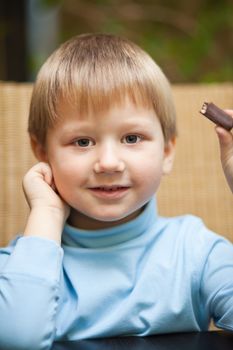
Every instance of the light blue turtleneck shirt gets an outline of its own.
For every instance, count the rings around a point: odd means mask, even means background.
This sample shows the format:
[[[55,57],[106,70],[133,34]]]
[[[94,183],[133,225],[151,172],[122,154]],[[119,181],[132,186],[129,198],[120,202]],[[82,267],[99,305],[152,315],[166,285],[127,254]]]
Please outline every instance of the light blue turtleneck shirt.
[[[208,329],[210,318],[213,318],[217,326],[229,330],[233,330],[233,247],[230,242],[208,230],[200,219],[190,215],[171,218],[157,217],[155,201],[153,198],[138,217],[128,223],[102,230],[88,231],[78,229],[65,225],[61,247],[51,240],[37,237],[18,237],[8,247],[0,249],[0,347],[4,349],[49,349],[53,341],[63,339],[74,340],[125,335],[145,336],[151,334],[170,332],[199,331]]]

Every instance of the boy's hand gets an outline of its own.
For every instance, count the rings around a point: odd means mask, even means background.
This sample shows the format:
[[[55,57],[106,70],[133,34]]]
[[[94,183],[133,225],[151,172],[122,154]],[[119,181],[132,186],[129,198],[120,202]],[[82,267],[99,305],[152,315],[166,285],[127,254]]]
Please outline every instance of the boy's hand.
[[[30,235],[46,237],[55,240],[60,244],[62,230],[70,210],[68,206],[59,196],[55,191],[55,186],[53,180],[53,175],[49,164],[41,162],[32,167],[25,176],[23,180],[23,187],[26,199],[31,210],[29,216],[24,235]]]
[[[23,187],[26,199],[31,209],[35,208],[39,208],[43,207],[49,210],[52,209],[60,211],[66,221],[67,215],[68,214],[66,205],[55,191],[55,186],[53,180],[53,176],[51,168],[47,163],[40,162],[32,167],[26,174],[23,180]]]
[[[227,181],[232,192],[233,194],[233,134],[225,129],[219,126],[216,126],[216,132],[218,136],[219,140],[221,156],[221,159],[222,165]],[[227,113],[233,117],[233,110],[225,110]]]

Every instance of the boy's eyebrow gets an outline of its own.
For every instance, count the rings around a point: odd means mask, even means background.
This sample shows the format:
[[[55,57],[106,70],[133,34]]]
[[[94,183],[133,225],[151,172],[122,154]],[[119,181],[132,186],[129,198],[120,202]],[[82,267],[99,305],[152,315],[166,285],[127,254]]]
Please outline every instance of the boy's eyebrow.
[[[152,120],[150,120],[142,118],[133,120],[128,120],[122,123],[120,126],[121,129],[127,128],[136,129],[140,129],[144,130],[150,128],[151,130],[151,128],[154,124]]]
[[[63,134],[66,133],[68,134],[71,133],[83,130],[84,129],[90,129],[93,127],[88,123],[79,122],[77,123],[68,123],[68,124],[63,126]]]
[[[93,125],[91,122],[87,121],[79,121],[78,123],[76,122],[72,123],[74,122],[68,123],[69,124],[63,126],[63,128],[62,132],[63,136],[68,136],[75,133],[82,132],[86,132],[93,131]],[[129,128],[135,129],[140,128],[140,129],[151,128],[153,124],[153,120],[149,120],[146,118],[141,117],[137,118],[131,118],[133,119],[123,121],[119,124],[118,129],[122,129]]]
[[[153,120],[149,120],[145,118],[145,119],[142,117],[134,119],[130,120],[127,120],[122,123],[122,125],[131,126],[140,126],[140,127],[145,125],[146,124],[153,124],[152,121]]]

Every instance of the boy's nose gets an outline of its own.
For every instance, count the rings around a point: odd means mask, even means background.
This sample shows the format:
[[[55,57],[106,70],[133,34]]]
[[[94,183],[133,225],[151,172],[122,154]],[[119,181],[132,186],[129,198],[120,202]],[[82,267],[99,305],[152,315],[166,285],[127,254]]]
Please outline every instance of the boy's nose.
[[[125,167],[125,163],[124,162],[116,151],[111,147],[105,147],[99,155],[98,153],[97,159],[94,165],[94,171],[97,173],[104,173],[109,174],[117,172],[121,172],[124,171]]]

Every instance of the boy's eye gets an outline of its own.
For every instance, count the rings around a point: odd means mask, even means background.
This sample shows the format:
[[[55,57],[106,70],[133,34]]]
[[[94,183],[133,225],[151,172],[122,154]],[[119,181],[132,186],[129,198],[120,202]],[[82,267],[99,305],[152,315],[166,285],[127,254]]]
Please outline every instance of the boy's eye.
[[[75,140],[74,144],[79,146],[80,147],[86,147],[91,146],[95,143],[93,141],[87,138],[80,138],[82,139]]]
[[[137,142],[141,141],[142,137],[141,137],[137,135],[132,134],[125,136],[123,139],[123,143],[132,144],[139,143]]]

